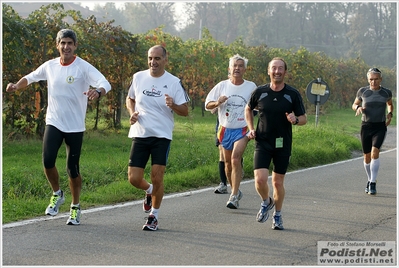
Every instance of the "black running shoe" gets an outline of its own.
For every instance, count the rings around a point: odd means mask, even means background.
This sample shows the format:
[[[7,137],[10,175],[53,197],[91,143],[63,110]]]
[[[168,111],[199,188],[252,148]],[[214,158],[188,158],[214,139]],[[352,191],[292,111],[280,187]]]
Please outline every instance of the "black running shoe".
[[[154,231],[156,231],[158,228],[158,222],[154,215],[149,215],[149,218],[148,216],[147,221],[145,225],[143,225],[143,230]]]
[[[369,190],[368,194],[371,195],[375,195],[377,193],[376,188],[376,183],[374,182],[370,182]]]
[[[365,189],[365,193],[368,194],[369,192],[370,180],[369,182],[368,180],[367,185]]]

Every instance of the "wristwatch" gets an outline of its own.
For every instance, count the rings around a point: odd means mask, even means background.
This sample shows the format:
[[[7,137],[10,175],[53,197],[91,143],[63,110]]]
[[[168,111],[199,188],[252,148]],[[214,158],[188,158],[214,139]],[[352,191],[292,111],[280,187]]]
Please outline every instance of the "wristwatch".
[[[390,114],[393,119],[393,113],[391,112],[387,113]]]
[[[297,125],[299,122],[298,116],[297,118],[296,116],[296,120],[294,124],[292,125]]]
[[[99,98],[101,97],[101,92],[102,94],[101,90],[97,89],[96,90],[96,91],[99,95],[98,99]]]

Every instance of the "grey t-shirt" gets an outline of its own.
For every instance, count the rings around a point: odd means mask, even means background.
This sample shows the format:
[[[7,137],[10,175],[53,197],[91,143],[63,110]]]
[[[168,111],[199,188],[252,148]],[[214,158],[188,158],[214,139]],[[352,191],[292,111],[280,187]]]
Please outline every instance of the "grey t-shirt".
[[[362,103],[362,109],[363,107],[362,116],[362,121],[365,122],[377,123],[378,122],[385,122],[386,118],[386,104],[392,97],[392,93],[389,89],[382,87],[377,90],[372,90],[369,85],[368,87],[363,87],[359,89],[357,93],[357,97]]]

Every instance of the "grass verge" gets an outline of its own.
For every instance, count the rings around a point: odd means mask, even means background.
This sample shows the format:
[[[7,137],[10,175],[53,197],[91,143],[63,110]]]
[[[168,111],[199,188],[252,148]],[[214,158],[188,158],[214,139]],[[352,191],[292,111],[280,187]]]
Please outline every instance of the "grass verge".
[[[130,201],[143,198],[144,193],[130,185],[127,180],[127,169],[131,140],[127,137],[128,125],[117,131],[107,129],[92,131],[90,119],[88,115],[87,130],[84,137],[80,167],[83,180],[81,196],[81,207],[85,209],[92,207]],[[165,187],[165,194],[197,189],[209,186],[216,186],[219,182],[218,167],[218,151],[215,145],[215,128],[216,116],[207,112],[202,116],[200,109],[196,108],[188,117],[176,117],[176,124],[164,181]],[[43,172],[41,160],[42,140],[33,139],[7,140],[7,130],[3,130],[3,157],[2,188],[3,224],[44,215],[44,211],[51,195],[51,190]],[[315,116],[308,115],[308,124],[300,127],[293,127],[293,149],[289,171],[335,162],[350,158],[352,151],[361,149],[360,142],[355,136],[360,130],[360,118],[354,116],[350,109],[331,111],[328,115],[319,116],[318,127],[315,126]],[[56,165],[60,174],[61,188],[66,192],[66,205],[71,202],[67,176],[65,168],[66,164],[65,145],[59,151]],[[253,160],[254,142],[250,141],[244,154],[244,168],[247,179],[253,177],[252,164]],[[69,206],[63,205],[60,212],[65,212],[69,210]],[[149,164],[145,171],[145,178],[149,178]]]

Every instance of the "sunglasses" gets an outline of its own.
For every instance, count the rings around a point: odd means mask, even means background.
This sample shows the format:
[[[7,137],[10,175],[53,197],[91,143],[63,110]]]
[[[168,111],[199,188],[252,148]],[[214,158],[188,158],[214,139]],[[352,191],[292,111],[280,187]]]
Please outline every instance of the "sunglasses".
[[[367,71],[370,72],[377,73],[381,73],[381,71],[377,68],[371,68]]]

